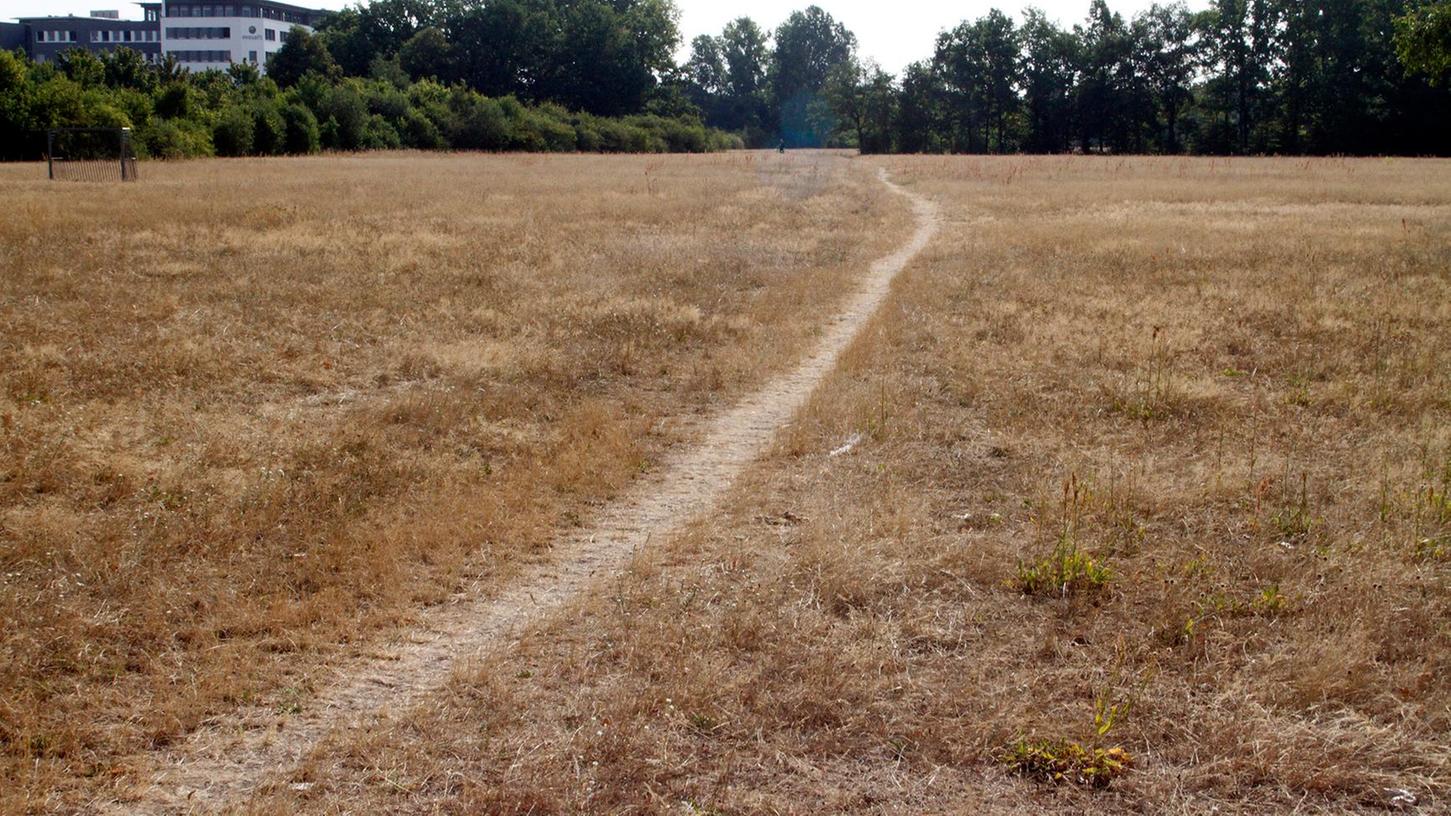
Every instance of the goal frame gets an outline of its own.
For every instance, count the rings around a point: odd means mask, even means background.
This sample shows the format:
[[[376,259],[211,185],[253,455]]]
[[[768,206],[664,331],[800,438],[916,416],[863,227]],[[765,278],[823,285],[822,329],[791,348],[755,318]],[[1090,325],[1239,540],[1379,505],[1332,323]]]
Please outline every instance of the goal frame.
[[[132,129],[128,127],[65,127],[47,129],[46,155],[48,178],[53,181],[57,179],[56,170],[57,166],[56,147],[57,136],[61,134],[74,133],[94,133],[103,134],[112,133],[116,135],[116,157],[114,161],[119,170],[119,179],[124,182],[137,180],[137,161],[132,142]],[[92,159],[87,161],[103,164],[113,160],[103,159]],[[71,160],[61,157],[60,164]]]

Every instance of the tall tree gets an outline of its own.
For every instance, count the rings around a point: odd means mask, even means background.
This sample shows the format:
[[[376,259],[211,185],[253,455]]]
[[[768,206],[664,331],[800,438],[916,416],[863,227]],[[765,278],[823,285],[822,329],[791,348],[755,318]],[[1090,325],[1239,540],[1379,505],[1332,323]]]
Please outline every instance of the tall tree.
[[[943,150],[943,139],[940,132],[942,125],[942,82],[931,63],[919,61],[909,65],[903,73],[897,100],[895,136],[896,149],[905,153],[934,153]]]
[[[729,77],[724,56],[724,44],[721,38],[708,35],[700,35],[692,40],[690,57],[685,66],[685,73],[690,82],[704,93],[711,96],[722,96],[729,92]]]
[[[833,69],[853,62],[856,46],[856,37],[821,8],[813,5],[802,11],[793,12],[777,30],[770,78],[773,103],[776,109],[781,137],[786,144],[793,147],[822,146],[830,134],[817,115],[822,92]]]
[[[1018,109],[1019,101],[1016,88],[1019,78],[1018,54],[1019,36],[1012,20],[999,10],[993,8],[987,15],[971,23],[965,22],[939,36],[934,59],[945,82],[952,108],[966,142],[958,147],[970,152],[987,151],[1003,152],[1010,149],[1008,122]]]
[[[727,23],[720,38],[722,54],[725,61],[730,95],[738,99],[748,97],[764,91],[768,68],[769,52],[768,38],[763,30],[749,17],[742,17]]]
[[[1067,151],[1071,140],[1072,93],[1074,85],[1077,42],[1070,33],[1062,30],[1039,9],[1030,8],[1025,11],[1025,21],[1019,32],[1022,46],[1021,75],[1026,122],[1023,146],[1026,151],[1039,153],[1055,153]]]
[[[892,121],[895,113],[896,95],[892,77],[872,61],[862,66],[854,62],[836,66],[829,77],[825,93],[840,125],[848,131],[852,140],[862,153],[883,153],[891,151],[893,144]]]
[[[320,37],[314,36],[301,27],[294,27],[280,49],[268,58],[268,76],[283,88],[294,86],[306,73],[313,72],[333,79],[341,72],[331,53],[324,45]]]
[[[1409,72],[1425,75],[1434,84],[1442,83],[1451,72],[1451,0],[1441,0],[1414,9],[1397,18],[1395,40],[1398,56]]]
[[[770,53],[767,35],[751,18],[743,17],[732,21],[726,25],[720,37],[727,78],[727,94],[722,110],[719,126],[729,130],[741,132],[749,146],[757,147],[765,145],[776,126],[769,115],[767,81]]]
[[[1080,42],[1077,49],[1079,81],[1075,90],[1075,120],[1082,150],[1125,150],[1128,141],[1125,117],[1125,100],[1123,80],[1128,71],[1125,67],[1131,57],[1131,41],[1122,17],[1110,10],[1104,0],[1093,0],[1086,25],[1074,29],[1075,38]]]
[[[1179,120],[1183,110],[1193,100],[1192,89],[1196,58],[1192,15],[1183,3],[1162,5],[1155,3],[1142,15],[1144,59],[1143,69],[1155,103],[1163,118],[1161,149],[1169,153],[1181,152]]]

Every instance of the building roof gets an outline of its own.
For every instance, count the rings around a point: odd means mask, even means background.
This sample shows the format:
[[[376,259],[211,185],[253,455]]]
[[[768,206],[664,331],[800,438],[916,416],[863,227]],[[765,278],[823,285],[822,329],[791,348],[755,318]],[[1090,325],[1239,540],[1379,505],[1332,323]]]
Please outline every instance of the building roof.
[[[134,19],[119,19],[72,14],[12,18],[23,24],[42,21],[78,20],[97,21],[104,23],[132,23],[149,21]],[[271,0],[232,0],[232,4],[264,6],[311,15],[321,15],[331,13],[325,9],[319,9]],[[138,2],[134,4],[146,10],[161,10],[163,2]],[[208,0],[167,0],[167,2],[182,5],[193,5],[202,3]]]
[[[95,17],[83,15],[53,15],[49,16],[27,17],[14,18],[20,23],[25,24],[38,22],[61,21],[74,22],[78,21],[117,25],[144,23],[149,21],[138,19],[119,19]]]

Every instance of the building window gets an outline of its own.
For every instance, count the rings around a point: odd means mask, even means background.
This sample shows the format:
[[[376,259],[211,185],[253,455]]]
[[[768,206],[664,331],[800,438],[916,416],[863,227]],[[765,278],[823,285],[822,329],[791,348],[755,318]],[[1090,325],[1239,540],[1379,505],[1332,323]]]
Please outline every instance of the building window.
[[[222,50],[173,50],[167,52],[181,62],[198,63],[217,63],[230,61],[230,52]]]
[[[254,49],[253,51],[249,51],[249,61],[255,65],[258,61],[257,57],[257,53]]]
[[[269,28],[265,30],[265,41],[276,41],[276,30]]]
[[[168,27],[166,31],[167,37],[171,39],[227,39],[231,37],[231,29],[227,27]]]

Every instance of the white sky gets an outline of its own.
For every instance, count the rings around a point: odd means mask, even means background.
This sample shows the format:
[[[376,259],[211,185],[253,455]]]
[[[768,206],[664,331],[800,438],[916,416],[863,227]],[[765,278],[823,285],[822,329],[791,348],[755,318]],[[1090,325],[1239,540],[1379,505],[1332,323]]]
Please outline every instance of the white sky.
[[[823,8],[857,35],[862,56],[876,59],[885,70],[895,73],[912,61],[930,57],[937,33],[966,19],[976,18],[995,6],[1017,13],[1023,6],[1034,4],[1067,26],[1084,19],[1090,0],[959,0],[815,0]],[[774,30],[792,10],[810,5],[810,0],[785,1],[775,0],[675,0],[681,11],[682,59],[687,52],[689,40],[701,33],[718,34],[727,22],[739,16],[750,16],[766,30]],[[139,18],[139,8],[130,2],[103,0],[0,0],[0,14],[6,17],[74,14],[85,15],[92,9],[121,9],[123,17]],[[1109,0],[1110,7],[1126,17],[1150,5],[1151,0]],[[353,4],[353,0],[290,0],[298,5],[334,9]]]

